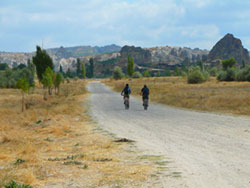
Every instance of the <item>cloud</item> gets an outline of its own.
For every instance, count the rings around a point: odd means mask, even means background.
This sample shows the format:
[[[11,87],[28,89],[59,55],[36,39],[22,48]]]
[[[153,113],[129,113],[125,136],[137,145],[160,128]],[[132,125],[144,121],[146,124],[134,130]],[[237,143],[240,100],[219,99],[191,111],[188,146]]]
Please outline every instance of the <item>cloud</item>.
[[[147,47],[159,45],[188,45],[192,47],[208,48],[226,33],[230,32],[243,38],[247,38],[250,26],[250,11],[249,13],[250,3],[237,2],[230,0],[226,1],[204,0],[105,0],[93,0],[89,1],[85,0],[45,0],[41,1],[23,0],[0,1],[0,37],[1,39],[0,50],[15,50],[18,43],[18,49],[22,49],[27,51],[34,50],[35,46],[32,49],[31,44],[45,39],[45,47],[54,47],[59,44],[64,46],[83,45],[104,45],[114,43],[121,45],[130,44]],[[8,41],[12,41],[12,48],[10,44],[6,45]]]

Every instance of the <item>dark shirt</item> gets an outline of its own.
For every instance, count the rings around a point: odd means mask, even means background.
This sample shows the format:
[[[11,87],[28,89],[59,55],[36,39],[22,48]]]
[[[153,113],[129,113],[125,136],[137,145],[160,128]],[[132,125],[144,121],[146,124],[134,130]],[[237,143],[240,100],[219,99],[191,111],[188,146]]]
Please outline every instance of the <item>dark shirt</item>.
[[[131,89],[129,87],[125,87],[122,91],[121,94],[125,97],[129,97],[129,96],[131,93]],[[127,93],[125,92],[127,89]]]
[[[143,87],[145,88],[141,88],[143,89],[141,90],[143,99],[148,99],[149,97],[149,89],[147,87]]]

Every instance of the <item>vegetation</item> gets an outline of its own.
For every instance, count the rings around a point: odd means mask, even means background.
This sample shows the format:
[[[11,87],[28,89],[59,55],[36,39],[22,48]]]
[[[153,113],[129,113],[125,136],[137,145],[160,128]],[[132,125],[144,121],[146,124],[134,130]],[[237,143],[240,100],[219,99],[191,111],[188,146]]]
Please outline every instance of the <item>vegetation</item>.
[[[49,91],[50,94],[50,88],[52,88],[53,84],[53,80],[52,76],[53,78],[53,73],[51,69],[49,68],[51,67],[47,67],[47,68],[44,74],[43,73],[43,78],[41,82],[42,82],[44,90],[44,100],[47,100],[47,88]]]
[[[141,73],[137,71],[138,72],[134,72],[133,77],[134,78],[142,78],[143,77]]]
[[[196,84],[205,82],[205,78],[201,71],[199,67],[192,67],[194,68],[190,68],[187,79],[187,82],[191,84]]]
[[[5,188],[32,188],[32,186],[28,185],[23,185],[19,184],[12,180],[9,184],[5,185]]]
[[[22,78],[17,81],[17,88],[21,90],[22,92],[22,113],[24,110],[25,101],[24,97],[25,93],[28,93],[30,88],[30,86],[29,82],[28,82],[26,77],[24,77]]]
[[[214,67],[210,69],[209,72],[210,76],[217,76],[218,74],[218,69],[215,67]]]
[[[94,62],[93,58],[90,58],[89,63],[90,63],[88,71],[87,70],[88,74],[87,77],[89,78],[93,78],[94,76]]]
[[[236,78],[237,81],[249,81],[250,83],[250,65],[246,65],[245,68],[242,69],[238,71]]]
[[[143,74],[144,77],[151,77],[150,73],[148,72],[150,71],[145,71]]]
[[[64,79],[61,73],[56,73],[55,76],[54,82],[53,82],[55,90],[55,93],[58,95],[60,91],[60,87],[61,83],[65,80]]]
[[[117,80],[120,79],[122,79],[124,77],[124,73],[123,73],[121,68],[118,66],[117,65],[114,69],[113,74],[113,78]]]
[[[22,66],[18,68],[12,69],[8,68],[8,67],[4,70],[0,71],[0,88],[16,88],[17,86],[17,81],[25,76],[30,86],[34,86],[35,85],[34,80],[34,66],[31,64],[29,64],[27,68],[26,66],[24,67]]]
[[[83,79],[87,78],[86,77],[86,74],[85,65],[83,61],[81,63],[81,74]]]
[[[237,63],[235,59],[233,57],[222,61],[222,66],[224,71],[226,71],[231,68],[233,68],[236,63]]]
[[[9,68],[8,64],[4,63],[0,63],[0,71],[5,70]]]
[[[134,62],[133,58],[129,57],[128,58],[128,63],[127,68],[128,76],[131,77],[133,76],[134,72]]]
[[[190,84],[195,84],[202,83],[208,80],[209,79],[209,75],[208,72],[205,71],[203,67],[203,71],[201,71],[201,68],[197,66],[196,67],[192,67],[190,68],[188,73],[187,82]]]
[[[51,70],[53,70],[54,66],[53,62],[51,58],[47,53],[46,50],[42,50],[41,47],[37,46],[36,54],[33,58],[33,62],[36,67],[37,76],[39,81],[41,82],[43,79],[43,75],[47,68],[50,67]]]

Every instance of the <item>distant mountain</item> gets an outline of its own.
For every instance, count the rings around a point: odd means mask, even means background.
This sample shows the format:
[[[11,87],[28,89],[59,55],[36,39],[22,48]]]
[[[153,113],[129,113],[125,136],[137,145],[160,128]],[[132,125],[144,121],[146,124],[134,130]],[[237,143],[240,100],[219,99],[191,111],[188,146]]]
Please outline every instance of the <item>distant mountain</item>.
[[[227,59],[233,57],[239,63],[237,64],[242,64],[244,60],[245,64],[249,64],[250,63],[250,59],[248,50],[244,48],[240,39],[236,38],[231,34],[226,34],[222,39],[218,41],[209,53],[208,58],[208,62],[217,63],[221,61],[219,60]]]
[[[68,47],[64,47],[47,49],[47,51],[49,54],[57,56],[57,58],[68,58],[72,57],[77,58],[85,56],[89,56],[94,55],[108,53],[119,52],[121,49],[121,47],[114,44],[110,45],[104,46],[103,47],[93,46],[95,47],[88,46],[84,46]]]
[[[211,66],[216,65],[223,59],[234,57],[240,65],[243,60],[246,64],[250,64],[249,51],[243,47],[240,39],[235,38],[232,34],[228,34],[217,42],[210,52],[208,50],[204,50],[197,48],[193,49],[186,47],[175,47],[167,46],[148,48],[144,48],[132,46],[127,46],[121,47],[116,45],[112,45],[101,47],[82,46],[72,47],[65,47],[47,49],[47,51],[54,61],[55,67],[55,71],[59,71],[59,67],[61,66],[65,72],[69,69],[72,71],[76,70],[77,64],[77,58],[79,58],[88,64],[90,58],[94,58],[95,70],[95,76],[101,77],[112,74],[112,72],[115,66],[120,66],[125,72],[127,68],[127,62],[128,56],[133,57],[136,71],[142,71],[146,70],[157,71],[163,71],[167,68],[173,69],[176,66],[188,65],[202,61]],[[11,67],[15,67],[22,63],[26,64],[28,59],[32,59],[35,53],[14,53],[0,52],[0,63],[6,63]]]

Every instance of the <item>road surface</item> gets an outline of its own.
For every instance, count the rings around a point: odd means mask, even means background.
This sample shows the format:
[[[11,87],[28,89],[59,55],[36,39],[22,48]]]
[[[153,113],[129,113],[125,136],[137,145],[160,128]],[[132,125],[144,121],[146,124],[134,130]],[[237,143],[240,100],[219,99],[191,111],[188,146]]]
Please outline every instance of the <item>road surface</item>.
[[[125,110],[120,94],[112,91],[102,83],[97,81],[88,83],[88,89],[91,93],[90,97],[91,111],[92,116],[98,123],[104,129],[113,133],[120,137],[125,137],[136,141],[139,148],[157,155],[163,155],[170,158],[177,170],[181,172],[181,178],[176,178],[176,180],[162,179],[162,187],[178,187],[201,188],[250,188],[250,118],[227,115],[223,115],[212,113],[207,113],[181,109],[153,103],[150,103],[148,111],[144,111],[141,100],[137,98],[131,97],[129,110]]]

